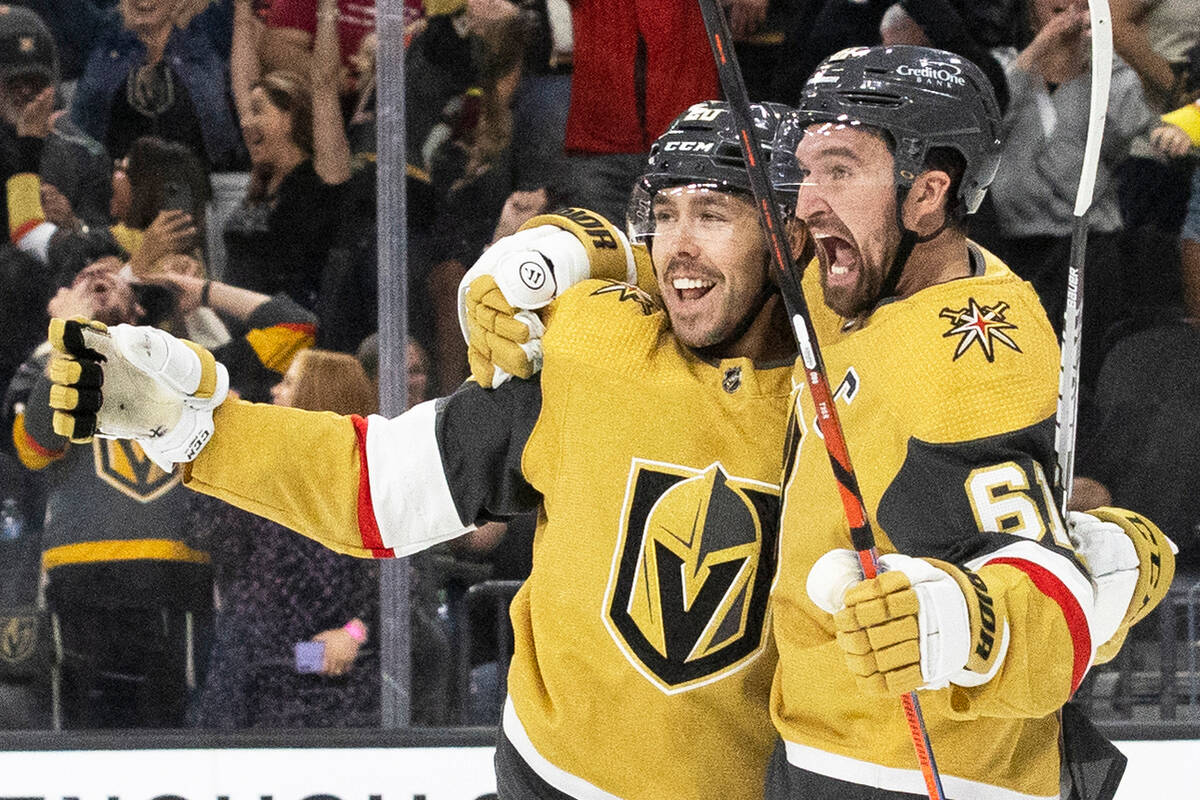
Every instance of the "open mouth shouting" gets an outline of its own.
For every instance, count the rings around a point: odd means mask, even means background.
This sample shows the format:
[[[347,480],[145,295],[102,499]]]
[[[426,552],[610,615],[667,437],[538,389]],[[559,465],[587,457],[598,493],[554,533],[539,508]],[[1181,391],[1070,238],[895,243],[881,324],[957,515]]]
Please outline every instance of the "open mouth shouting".
[[[849,237],[828,233],[813,233],[818,245],[818,252],[826,287],[849,288],[856,284],[861,263],[857,249]]]

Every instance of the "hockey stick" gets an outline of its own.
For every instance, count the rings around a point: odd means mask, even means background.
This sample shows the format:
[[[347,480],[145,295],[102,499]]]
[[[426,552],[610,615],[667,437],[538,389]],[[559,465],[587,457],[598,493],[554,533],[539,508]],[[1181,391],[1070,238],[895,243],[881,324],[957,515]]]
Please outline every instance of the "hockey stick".
[[[761,159],[762,151],[751,119],[750,104],[725,17],[715,0],[700,0],[700,6],[722,87],[739,130],[740,143],[754,197],[766,230],[768,245],[783,299],[800,352],[808,385],[812,392],[821,432],[849,526],[852,544],[857,551],[864,577],[870,579],[878,575],[878,554],[862,496],[853,469],[801,283],[793,268],[793,258],[784,231],[774,190]],[[912,691],[901,699],[929,798],[943,800],[944,793],[916,694]]]
[[[1055,486],[1060,492],[1060,515],[1065,522],[1072,489],[1078,412],[1085,254],[1088,234],[1087,214],[1091,206],[1106,117],[1113,56],[1112,33],[1108,0],[1088,0],[1091,25],[1091,77],[1089,123],[1075,205],[1069,259],[1067,291],[1061,349],[1058,400],[1055,427]]]

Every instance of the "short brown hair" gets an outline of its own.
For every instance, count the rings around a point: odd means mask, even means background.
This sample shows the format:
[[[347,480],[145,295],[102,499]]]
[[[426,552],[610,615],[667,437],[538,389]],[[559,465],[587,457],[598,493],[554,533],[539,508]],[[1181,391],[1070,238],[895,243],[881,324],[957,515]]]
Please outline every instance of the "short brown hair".
[[[298,377],[293,398],[293,407],[316,411],[331,411],[342,415],[357,414],[363,416],[377,412],[378,401],[372,386],[358,360],[349,354],[317,349],[308,349],[300,352],[296,357]]]

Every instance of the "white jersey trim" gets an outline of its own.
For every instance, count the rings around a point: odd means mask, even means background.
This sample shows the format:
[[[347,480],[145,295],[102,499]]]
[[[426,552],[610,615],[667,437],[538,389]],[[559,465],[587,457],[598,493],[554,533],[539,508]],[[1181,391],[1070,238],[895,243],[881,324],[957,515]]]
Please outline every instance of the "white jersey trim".
[[[365,439],[370,493],[376,523],[384,547],[393,549],[397,558],[408,555],[473,530],[475,526],[461,521],[442,467],[440,452],[435,433],[436,401],[428,401],[391,420],[375,414],[369,417]]]
[[[1034,563],[1050,572],[1062,583],[1077,601],[1087,621],[1090,636],[1093,641],[1093,651],[1101,642],[1096,642],[1095,629],[1098,623],[1095,612],[1095,591],[1088,577],[1068,558],[1033,541],[1027,540],[1019,540],[966,563],[968,569],[977,570],[991,562],[1001,558],[1021,559]]]
[[[510,696],[505,698],[502,727],[504,734],[524,761],[541,779],[554,788],[569,795],[577,800],[622,800],[616,795],[610,794],[579,777],[565,771],[545,759],[535,748],[518,718]]]
[[[785,740],[786,759],[793,766],[806,771],[854,784],[892,791],[926,795],[925,780],[920,770],[888,767],[829,752]],[[1047,796],[1027,794],[993,785],[941,773],[941,782],[948,798],[970,798],[974,800],[1059,800],[1059,793]]]

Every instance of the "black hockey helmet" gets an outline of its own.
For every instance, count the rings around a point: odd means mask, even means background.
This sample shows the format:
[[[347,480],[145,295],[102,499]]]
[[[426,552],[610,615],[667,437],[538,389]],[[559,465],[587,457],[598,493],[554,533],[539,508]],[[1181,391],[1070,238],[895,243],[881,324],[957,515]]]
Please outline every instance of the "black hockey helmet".
[[[949,52],[921,46],[901,45],[848,48],[822,61],[804,88],[798,108],[781,124],[773,147],[772,180],[780,190],[796,186],[795,147],[809,125],[828,122],[866,125],[887,132],[895,159],[895,186],[905,193],[924,167],[927,155],[933,148],[950,148],[962,155],[964,170],[951,212],[957,219],[977,210],[998,169],[1001,149],[1001,115],[990,81],[972,61]]]
[[[751,194],[752,190],[740,144],[738,126],[728,104],[722,101],[705,101],[693,105],[677,117],[651,147],[646,170],[635,185],[628,212],[627,221],[635,239],[649,232],[652,222],[650,205],[655,195],[664,188],[690,185],[724,191],[735,191]],[[779,103],[756,103],[751,105],[752,119],[765,158],[769,159],[778,126],[790,109]],[[786,201],[787,187],[782,187],[780,200]]]
[[[35,75],[45,80],[47,85],[56,84],[59,78],[59,62],[57,50],[52,34],[41,18],[32,10],[19,6],[0,4],[0,80],[8,79],[16,76]]]

